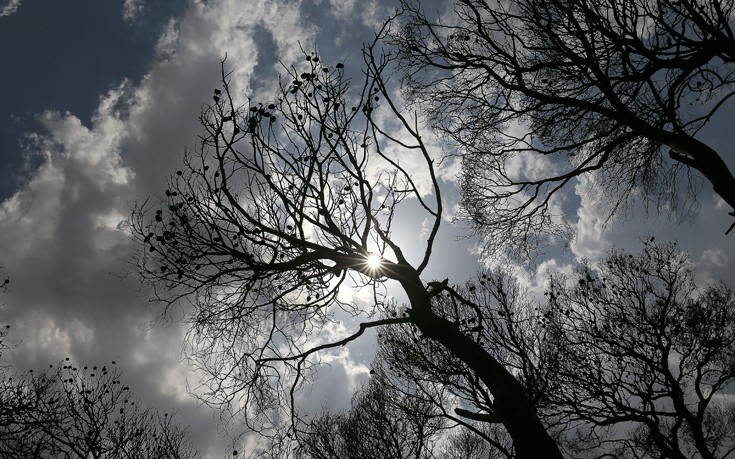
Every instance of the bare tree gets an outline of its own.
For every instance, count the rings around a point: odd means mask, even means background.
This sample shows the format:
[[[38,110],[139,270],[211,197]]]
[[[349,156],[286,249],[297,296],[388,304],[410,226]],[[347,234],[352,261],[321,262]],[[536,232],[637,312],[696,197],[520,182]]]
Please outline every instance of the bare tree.
[[[442,411],[451,401],[443,399],[444,404],[437,405],[434,399],[425,395],[426,388],[407,378],[399,379],[394,375],[388,380],[381,373],[386,369],[379,356],[373,366],[382,369],[372,371],[372,376],[368,384],[356,393],[349,409],[336,414],[324,412],[312,419],[299,439],[296,457],[315,459],[367,458],[424,459],[452,459],[460,457],[470,459],[496,459],[514,457],[507,452],[512,449],[508,441],[504,449],[499,449],[495,443],[487,441],[488,437],[502,435],[497,424],[489,423],[482,419],[473,423],[472,428],[454,422]]]
[[[10,348],[10,347],[6,341],[9,331],[11,327],[9,324],[0,324],[0,358],[2,358],[3,352]],[[6,275],[0,284],[0,289],[3,293],[7,291],[7,287],[9,283],[9,279]],[[0,364],[0,373],[5,368]],[[4,305],[0,304],[0,308]]]
[[[570,457],[645,458],[727,458],[735,451],[735,408],[724,393],[735,379],[735,327],[730,319],[735,313],[735,292],[723,284],[696,287],[689,257],[673,244],[657,244],[651,238],[638,255],[613,250],[599,265],[581,264],[572,278],[553,275],[544,301],[536,302],[526,295],[512,275],[501,270],[480,271],[475,278],[461,286],[444,286],[443,293],[432,298],[432,309],[478,343],[517,377],[546,425]],[[448,457],[470,457],[473,453],[508,458],[515,457],[511,442],[494,414],[493,397],[464,363],[409,324],[394,324],[380,331],[378,356],[371,372],[377,384],[391,388],[382,393],[394,400],[416,398],[449,428],[457,429],[447,442]],[[337,417],[343,424],[351,418]]]
[[[735,380],[735,294],[730,287],[718,284],[697,288],[694,283],[692,268],[687,256],[672,244],[656,244],[650,240],[641,253],[635,255],[614,251],[598,266],[582,265],[576,278],[569,281],[557,275],[548,291],[549,303],[540,313],[549,339],[543,345],[553,347],[558,354],[556,370],[551,376],[555,381],[548,397],[551,408],[566,425],[579,427],[566,432],[578,434],[578,449],[616,451],[617,457],[718,458],[730,457],[735,450],[735,409],[723,399],[723,390]]]
[[[0,323],[0,380],[4,380],[9,370],[9,368],[2,359],[4,351],[6,352],[13,347],[7,342],[11,327],[9,324],[4,324]],[[14,415],[17,407],[6,403],[0,403],[0,427],[7,423]],[[0,400],[6,400],[9,392],[8,388],[4,386],[0,386]],[[7,286],[9,283],[9,278],[5,277],[0,288],[4,294],[7,290]],[[0,307],[5,306],[0,304]]]
[[[726,203],[735,209],[735,179],[726,164],[724,155],[702,141],[698,134],[726,105],[735,92],[735,36],[733,32],[734,2],[730,0],[701,1],[697,0],[514,0],[457,0],[453,12],[438,19],[428,16],[417,1],[402,1],[404,10],[391,41],[400,50],[406,94],[432,114],[436,128],[459,145],[464,161],[463,175],[464,207],[475,228],[488,237],[488,251],[510,246],[524,251],[510,250],[514,256],[532,250],[549,235],[564,235],[568,230],[558,217],[560,206],[553,196],[577,178],[594,172],[599,181],[599,191],[612,198],[611,217],[633,197],[671,209],[679,200],[678,183],[686,170],[688,195],[693,198],[699,187],[690,169],[702,175]]]
[[[537,314],[538,308],[511,273],[503,269],[481,270],[464,284],[452,285],[442,282],[441,293],[432,298],[432,311],[452,324],[511,372],[521,385],[526,396],[537,409],[545,426],[552,433],[564,427],[558,425],[556,418],[549,418],[546,409],[552,375],[556,371],[557,357],[555,349],[541,344],[549,340]],[[465,363],[430,339],[418,328],[410,324],[397,324],[386,328],[379,336],[378,364],[375,370],[396,390],[407,385],[412,387],[434,406],[451,425],[461,426],[459,437],[485,443],[484,448],[492,450],[492,457],[516,458],[513,445],[504,429],[499,428],[499,420],[495,413],[495,399],[487,387]]]
[[[318,459],[339,459],[348,457],[355,459],[370,459],[378,457],[388,459],[417,459],[434,458],[435,443],[438,439],[438,434],[444,427],[444,422],[433,406],[417,394],[408,394],[396,390],[380,378],[371,378],[368,384],[354,395],[350,409],[338,414],[324,412],[310,422],[300,444],[299,457]]]
[[[420,135],[417,116],[407,115],[392,97],[384,76],[391,59],[366,48],[366,78],[358,89],[351,89],[341,63],[326,67],[315,54],[307,54],[304,69],[289,68],[281,81],[281,91],[274,100],[238,106],[223,69],[223,86],[214,91],[213,101],[200,118],[205,131],[198,149],[186,155],[184,168],[172,174],[168,188],[159,201],[145,203],[134,211],[130,228],[141,245],[135,263],[154,300],[166,306],[164,313],[185,298],[191,302],[186,318],[190,325],[189,342],[193,359],[206,375],[201,390],[206,401],[242,414],[250,426],[265,434],[291,417],[291,425],[298,425],[294,393],[310,379],[319,353],[338,348],[360,337],[366,329],[390,324],[411,323],[467,366],[493,397],[493,412],[512,438],[517,457],[562,457],[521,385],[499,361],[449,321],[431,311],[431,298],[441,292],[441,284],[426,284],[421,276],[429,263],[442,217],[441,191],[434,167],[434,158]],[[402,205],[424,212],[415,222],[417,234],[422,219],[429,223],[422,250],[417,260],[410,260],[391,232]],[[381,292],[390,280],[402,287],[410,305],[405,316],[391,317]],[[373,300],[368,305],[340,299],[341,287],[373,289]],[[355,316],[359,329],[338,339],[329,330],[344,316]]]
[[[0,324],[0,358],[2,358],[3,351],[7,351],[10,347],[6,341],[11,327],[7,324]],[[5,367],[0,364],[0,375],[5,368]]]
[[[201,457],[191,444],[188,432],[173,420],[174,415],[155,411],[149,407],[141,407],[133,397],[128,386],[121,380],[121,372],[114,366],[75,366],[67,360],[41,374],[32,372],[13,375],[10,371],[0,382],[0,443],[0,456],[21,459],[25,458],[142,459],[192,459]]]
[[[491,433],[492,426],[485,426],[485,428],[480,427],[481,434],[465,429],[461,430],[448,438],[439,457],[443,459],[463,458],[470,459],[499,459],[508,457],[503,451],[493,448],[492,444],[487,442],[484,437]]]

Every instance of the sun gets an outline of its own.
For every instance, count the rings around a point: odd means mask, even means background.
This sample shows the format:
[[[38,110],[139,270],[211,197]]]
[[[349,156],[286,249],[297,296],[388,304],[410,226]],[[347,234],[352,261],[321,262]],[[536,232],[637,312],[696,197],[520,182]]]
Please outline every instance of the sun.
[[[371,271],[375,271],[379,269],[381,267],[382,263],[382,258],[381,256],[377,254],[372,253],[367,256],[366,260],[367,266]]]

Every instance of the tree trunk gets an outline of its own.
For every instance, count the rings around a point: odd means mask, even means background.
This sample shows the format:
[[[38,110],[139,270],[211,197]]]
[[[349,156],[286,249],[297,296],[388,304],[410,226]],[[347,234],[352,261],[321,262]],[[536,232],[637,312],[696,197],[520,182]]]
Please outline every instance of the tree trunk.
[[[535,408],[528,398],[521,384],[492,356],[480,345],[461,333],[455,324],[434,314],[429,307],[430,297],[414,269],[407,266],[399,280],[408,295],[412,310],[410,314],[413,322],[422,333],[445,347],[462,361],[479,377],[492,393],[494,411],[498,419],[505,427],[513,442],[516,454],[519,459],[546,459],[563,458],[558,446],[541,422]]]
[[[735,211],[735,178],[720,155],[706,144],[692,137],[684,135],[677,135],[673,141],[666,143],[673,149],[670,153],[671,158],[697,170],[712,184],[714,191]]]

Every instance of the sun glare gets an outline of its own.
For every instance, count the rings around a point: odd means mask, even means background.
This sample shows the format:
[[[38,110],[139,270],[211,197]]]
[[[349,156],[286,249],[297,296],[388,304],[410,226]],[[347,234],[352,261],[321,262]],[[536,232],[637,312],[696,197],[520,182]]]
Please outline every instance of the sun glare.
[[[381,259],[380,255],[376,254],[369,254],[366,261],[367,265],[369,269],[374,271],[381,267]]]

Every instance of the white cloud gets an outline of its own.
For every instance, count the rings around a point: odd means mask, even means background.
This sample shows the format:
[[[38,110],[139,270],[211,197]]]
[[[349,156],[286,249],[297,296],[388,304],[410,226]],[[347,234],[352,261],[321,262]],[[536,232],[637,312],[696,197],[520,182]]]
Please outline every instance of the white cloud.
[[[41,156],[43,163],[35,174],[21,190],[0,205],[0,242],[5,247],[4,256],[7,264],[18,263],[37,252],[45,245],[49,245],[47,255],[51,256],[59,251],[54,246],[64,225],[79,225],[78,234],[89,232],[85,225],[89,219],[109,212],[101,206],[115,203],[115,195],[121,188],[126,186],[134,176],[133,172],[122,164],[118,145],[125,128],[124,123],[111,109],[124,90],[118,87],[103,97],[100,107],[92,119],[92,128],[84,127],[80,120],[70,113],[47,112],[38,117],[46,132],[30,135],[33,154]],[[69,218],[71,213],[80,212],[79,218]]]
[[[367,0],[369,1],[360,2],[362,9],[360,12],[360,16],[363,23],[365,26],[376,28],[382,25],[385,20],[386,16],[392,12],[390,8],[395,5],[385,5],[381,4],[376,0]]]
[[[721,268],[727,266],[729,260],[727,254],[721,249],[708,249],[703,251],[699,259],[699,264],[710,264],[716,267]]]
[[[168,60],[174,56],[178,45],[178,40],[179,34],[177,22],[175,18],[170,18],[166,25],[155,46],[156,54],[160,60]]]
[[[0,6],[0,17],[7,16],[14,14],[18,9],[20,5],[20,0],[8,0],[7,4],[3,6]]]
[[[134,282],[109,275],[122,272],[120,261],[129,251],[130,241],[117,227],[132,202],[163,190],[167,173],[176,169],[185,147],[194,146],[199,128],[196,117],[219,83],[220,60],[227,54],[235,94],[241,101],[250,90],[272,91],[281,62],[287,65],[301,61],[299,42],[308,50],[319,39],[334,44],[334,36],[326,26],[335,20],[333,14],[360,17],[372,26],[381,22],[387,7],[377,2],[347,3],[318,24],[305,22],[301,3],[283,0],[253,0],[245,8],[240,0],[192,0],[184,14],[168,21],[156,45],[156,58],[139,84],[124,83],[103,94],[94,115],[87,124],[74,114],[49,110],[38,117],[44,129],[29,136],[32,153],[42,164],[14,195],[0,204],[0,263],[11,280],[12,291],[3,298],[16,336],[27,344],[13,353],[15,361],[30,365],[51,363],[70,355],[81,361],[117,360],[141,399],[167,406],[185,403],[184,375],[188,369],[179,365],[182,329],[175,326],[141,334],[140,328],[153,314],[144,308]],[[603,210],[587,193],[596,186],[591,178],[577,187],[582,202],[577,217],[578,238],[572,247],[576,257],[598,258],[610,246],[635,245],[635,236],[651,231],[651,226],[637,221],[602,228]],[[716,201],[703,200],[696,234],[684,226],[669,231],[668,235],[678,235],[682,245],[700,252],[695,256],[713,279],[726,279],[732,258],[731,241],[720,234],[727,228],[726,209],[718,209]],[[347,403],[352,390],[363,380],[373,341],[362,339],[323,359],[333,367],[322,374],[308,401],[314,406],[326,402],[334,406]],[[447,224],[435,249],[432,264],[425,273],[426,279],[451,277],[451,282],[459,282],[477,266],[463,244],[453,241],[462,231]],[[398,239],[415,245],[419,234],[428,227],[408,205],[402,215],[412,228],[395,230]],[[335,59],[349,58],[359,70],[361,41],[371,35],[343,34],[341,45],[351,46],[348,52],[332,49]],[[544,263],[524,281],[531,289],[542,290],[546,269],[568,272],[570,266],[559,258]],[[402,160],[426,196],[431,191],[424,163],[404,155]],[[186,423],[196,427],[195,433],[212,427],[211,413],[187,405]],[[122,8],[125,19],[132,20],[144,11],[144,0],[127,0]],[[458,162],[437,163],[442,179],[452,182],[458,172]],[[0,16],[14,13],[20,2],[13,0],[0,9]],[[525,160],[517,165],[538,172],[546,164]],[[456,202],[446,193],[446,216],[455,213]],[[342,337],[355,329],[349,323],[332,331]],[[427,133],[425,139],[440,159],[441,148]],[[369,299],[367,290],[352,292],[349,298]],[[349,22],[333,26],[353,30]],[[257,38],[256,30],[264,31],[265,38]]]
[[[0,204],[0,249],[3,272],[11,277],[12,291],[3,298],[14,339],[27,343],[2,359],[23,368],[57,362],[68,355],[81,362],[117,360],[140,399],[162,406],[180,405],[187,415],[184,423],[210,430],[203,441],[213,444],[216,433],[208,409],[186,405],[184,375],[189,369],[180,363],[182,328],[175,326],[142,334],[140,328],[155,312],[144,309],[134,281],[115,277],[125,269],[119,261],[130,252],[130,240],[117,226],[130,211],[130,203],[163,190],[167,174],[177,168],[185,147],[194,146],[199,128],[196,117],[219,83],[221,59],[227,54],[227,68],[233,70],[232,90],[242,102],[260,71],[258,89],[268,91],[280,66],[301,60],[299,42],[307,48],[316,41],[318,26],[303,22],[299,2],[259,0],[244,7],[239,0],[192,1],[186,11],[166,24],[156,46],[156,59],[138,85],[126,81],[101,96],[99,104],[89,123],[72,113],[47,111],[37,117],[43,129],[28,135],[29,154],[41,163],[16,193]],[[130,21],[143,11],[145,2],[127,0],[122,8],[124,17]],[[340,371],[350,382],[359,376],[360,363],[348,363]],[[337,397],[339,404],[348,399],[353,381]],[[271,43],[258,42],[254,30],[263,30]],[[15,0],[0,10],[9,15],[20,3]],[[323,397],[336,396],[333,391],[325,390]]]
[[[610,248],[610,244],[606,239],[607,208],[600,203],[601,198],[598,191],[599,184],[591,172],[580,177],[575,187],[576,193],[580,200],[579,206],[577,210],[577,219],[575,231],[575,237],[571,245],[572,252],[579,259],[588,259],[595,260],[600,258]]]
[[[362,362],[356,361],[351,354],[349,347],[344,347],[330,353],[325,353],[319,356],[320,364],[318,375],[305,391],[298,396],[297,407],[307,413],[317,413],[324,407],[332,411],[337,411],[347,406],[354,392],[367,378],[369,371],[368,362]]]
[[[337,19],[345,20],[351,15],[353,14],[357,0],[330,0],[330,13]]]
[[[143,12],[144,6],[144,0],[125,0],[123,5],[123,9],[122,11],[123,15],[123,19],[127,21],[132,21],[136,19]]]

